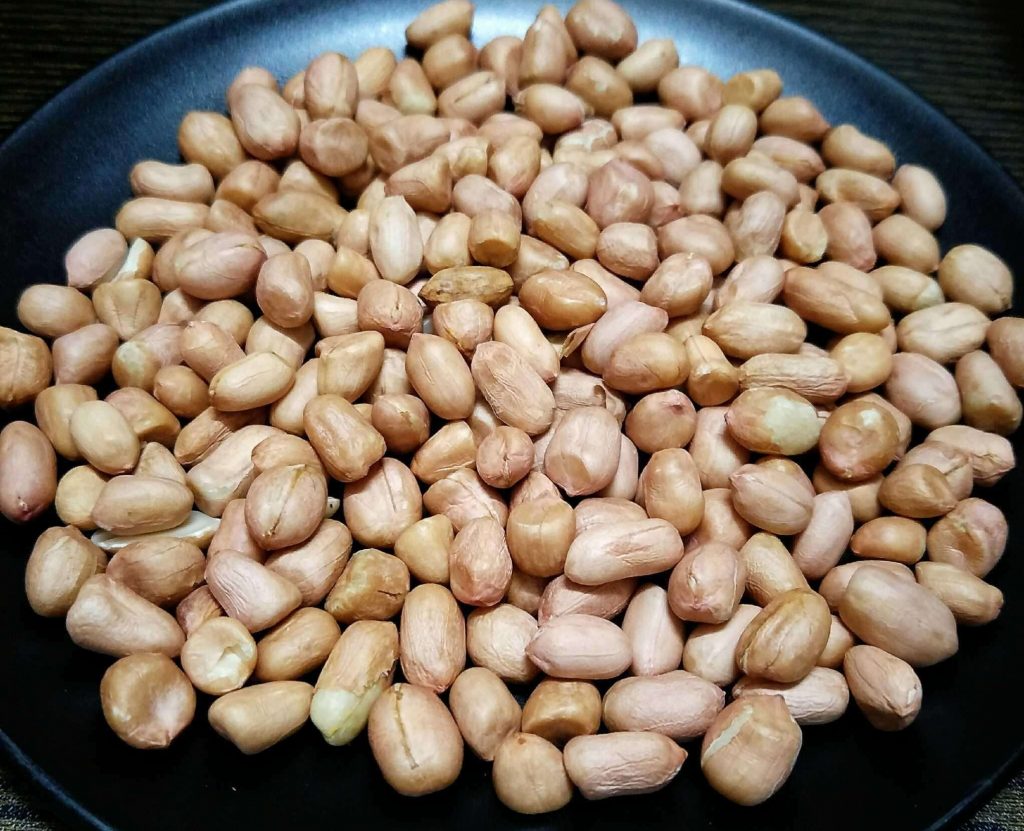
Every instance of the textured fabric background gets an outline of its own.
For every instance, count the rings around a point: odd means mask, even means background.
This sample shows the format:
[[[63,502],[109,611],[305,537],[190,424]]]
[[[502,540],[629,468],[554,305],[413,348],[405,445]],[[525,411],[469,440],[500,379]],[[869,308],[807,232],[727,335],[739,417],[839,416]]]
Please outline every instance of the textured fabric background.
[[[841,43],[900,78],[948,114],[990,151],[1021,183],[1024,176],[1024,3],[1001,0],[800,0],[762,0],[758,4],[797,20]],[[172,21],[213,4],[205,0],[0,0],[0,140],[67,84],[110,55]],[[0,831],[62,831],[63,825],[48,814],[46,805],[19,773],[0,763]],[[959,831],[1024,831],[1024,772],[1020,774]]]

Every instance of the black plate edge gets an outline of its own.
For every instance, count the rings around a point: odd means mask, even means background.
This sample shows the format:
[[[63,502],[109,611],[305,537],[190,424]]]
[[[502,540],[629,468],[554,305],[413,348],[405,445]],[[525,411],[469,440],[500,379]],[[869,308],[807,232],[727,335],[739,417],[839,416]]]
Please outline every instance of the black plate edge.
[[[62,786],[47,774],[10,739],[4,731],[0,730],[0,743],[5,763],[16,769],[19,778],[14,780],[14,784],[27,783],[30,787],[30,794],[34,798],[30,806],[35,809],[42,808],[45,812],[43,819],[54,816],[71,827],[85,831],[117,831],[85,808],[66,793]]]

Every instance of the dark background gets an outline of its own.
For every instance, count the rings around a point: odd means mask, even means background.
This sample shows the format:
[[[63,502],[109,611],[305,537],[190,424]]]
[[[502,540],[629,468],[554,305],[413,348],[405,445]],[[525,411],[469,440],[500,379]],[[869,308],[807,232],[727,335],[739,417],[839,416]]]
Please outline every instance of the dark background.
[[[1024,6],[1016,0],[842,0],[838,2],[799,0],[764,0],[756,4],[805,24],[887,70],[940,108],[984,146],[1020,183],[1024,183]],[[58,91],[104,59],[173,21],[214,4],[203,0],[0,0],[0,141]],[[27,788],[18,775],[0,768],[0,829],[7,831],[48,828],[45,805],[31,796],[29,806],[19,797]],[[987,831],[1024,829],[1024,776],[1020,776],[964,829]],[[125,119],[146,118],[135,101],[125,113]],[[687,60],[685,40],[679,47],[683,63]],[[287,15],[287,0],[281,0],[282,14]]]
[[[758,5],[798,21],[840,43],[898,77],[954,119],[1018,179],[1024,183],[1024,19],[1024,4],[1015,0],[759,0]],[[69,82],[114,53],[175,20],[215,4],[206,0],[0,0],[0,140]],[[126,112],[126,118],[144,117],[144,112]],[[680,48],[681,61],[686,62],[685,41]],[[282,14],[287,14],[288,3],[282,0]]]

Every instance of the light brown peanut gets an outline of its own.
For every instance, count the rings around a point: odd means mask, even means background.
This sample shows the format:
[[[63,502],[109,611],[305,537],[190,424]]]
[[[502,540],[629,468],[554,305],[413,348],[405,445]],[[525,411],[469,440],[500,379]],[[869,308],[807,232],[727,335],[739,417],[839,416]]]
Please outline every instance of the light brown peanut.
[[[465,523],[456,534],[450,550],[450,583],[452,592],[459,601],[474,606],[493,606],[505,595],[512,575],[513,562],[506,544],[502,525],[492,516],[484,516]]]
[[[1016,387],[1020,387],[1024,381],[1024,373],[1021,360],[1021,336],[1023,332],[1019,317],[1001,317],[989,326],[986,338],[989,353],[1002,371],[1008,381]]]
[[[629,643],[621,629],[611,622],[592,615],[568,614],[550,620],[543,624],[527,648],[527,654],[538,667],[549,675],[562,678],[600,679],[618,676],[630,664],[631,658]]]
[[[148,654],[134,654],[122,658],[109,667],[101,679],[100,696],[104,717],[110,727],[123,741],[135,748],[150,749],[167,747],[193,719],[196,703],[195,693],[185,675],[166,655]]]
[[[101,401],[85,401],[78,406],[72,414],[69,424],[71,435],[81,456],[100,471],[110,474],[124,473],[132,469],[137,461],[140,450],[139,440],[122,414],[111,404]]]
[[[155,537],[128,544],[115,553],[108,564],[106,573],[154,604],[162,606],[176,605],[194,590],[203,580],[206,561],[198,547],[188,541],[171,537]]]
[[[817,593],[803,589],[794,589],[774,597],[745,629],[737,645],[736,658],[739,669],[749,676],[784,683],[793,683],[801,680],[813,669],[827,642],[830,628],[830,615],[827,602]]]
[[[305,429],[311,443],[332,477],[344,482],[355,481],[365,476],[370,467],[384,455],[386,447],[383,437],[364,420],[350,403],[338,395],[318,395],[305,406],[303,420]]]
[[[535,617],[511,604],[505,603],[489,608],[477,608],[467,618],[467,651],[470,658],[475,664],[488,668],[505,681],[522,683],[531,681],[537,673],[537,668],[528,657],[526,650],[530,642],[537,632],[538,627]]]
[[[859,645],[850,649],[844,658],[843,669],[853,698],[872,726],[883,731],[897,731],[909,726],[916,718],[921,708],[922,694],[921,682],[911,666],[899,658],[873,646]]]
[[[886,408],[864,399],[842,405],[830,414],[821,429],[820,448],[823,465],[835,476],[848,481],[863,481],[885,469],[896,455],[899,442],[898,424]]]
[[[0,511],[9,520],[19,523],[29,522],[49,507],[55,499],[57,490],[57,476],[56,457],[53,447],[44,432],[30,422],[15,421],[7,424],[0,433]]]
[[[314,608],[304,608],[298,610],[269,631],[258,641],[254,676],[261,681],[296,680],[323,665],[340,637],[340,630],[333,617],[323,610]]]
[[[733,504],[737,512],[750,523],[772,533],[785,535],[796,534],[807,528],[813,513],[813,498],[798,478],[785,471],[758,465],[747,464],[741,467],[728,477],[733,491]]]
[[[310,537],[301,543],[275,551],[264,562],[269,569],[291,581],[299,588],[304,604],[315,604],[321,602],[338,580],[348,561],[353,539],[346,526],[332,519],[324,518]]]
[[[77,528],[52,527],[43,532],[36,541],[26,565],[25,580],[25,592],[32,610],[37,614],[48,617],[59,617],[67,614],[85,581],[104,570],[106,562],[105,554],[85,538]]]
[[[577,583],[597,586],[628,578],[657,573],[675,565],[683,556],[683,546],[677,531],[665,520],[649,519],[597,525],[579,533],[573,541],[566,556],[565,571],[567,577]]]
[[[958,502],[954,509],[938,520],[929,530],[927,540],[928,555],[931,560],[951,564],[963,568],[979,577],[984,577],[998,563],[1005,549],[1008,531],[1007,520],[998,507],[978,498],[969,498]]]
[[[453,684],[449,696],[450,708],[463,737],[476,754],[486,761],[493,761],[506,738],[515,734],[520,726],[522,711],[505,684],[495,673],[483,667],[472,667],[463,671]]]
[[[646,584],[638,589],[628,605],[623,619],[622,628],[630,641],[632,652],[631,671],[638,676],[656,676],[678,667],[681,662],[684,640],[683,626],[670,609],[667,591],[656,584]]]
[[[805,576],[811,579],[819,579],[840,560],[849,545],[854,526],[852,507],[846,493],[836,491],[814,495],[811,519],[804,531],[799,534],[793,543],[793,558]]]
[[[975,483],[985,486],[995,485],[1015,464],[1014,452],[1010,443],[1003,437],[965,425],[951,425],[932,431],[927,438],[949,444],[959,449],[969,457],[974,474]]]
[[[791,684],[755,681],[744,677],[733,689],[733,698],[754,695],[781,695],[794,719],[800,726],[829,723],[843,716],[849,702],[849,688],[842,673],[820,666],[815,668],[801,681]]]
[[[662,734],[679,742],[693,739],[705,732],[724,705],[724,695],[720,689],[710,682],[683,670],[674,671],[643,678],[624,678],[612,685],[604,696],[602,717],[611,731],[649,731]]]
[[[911,518],[929,518],[944,515],[956,507],[957,501],[945,477],[933,466],[921,464],[909,464],[896,469],[883,481],[878,494],[880,504],[894,513]]]
[[[553,679],[544,679],[536,686],[524,705],[522,725],[524,732],[538,735],[558,746],[575,736],[596,733],[601,720],[601,698],[595,686],[583,681],[565,681]]]
[[[255,561],[237,552],[223,551],[209,561],[205,576],[215,598],[228,615],[241,621],[250,632],[257,632],[276,624],[301,604],[301,594],[294,584]]]
[[[816,445],[821,428],[815,410],[809,401],[796,393],[788,390],[766,386],[746,390],[733,401],[726,415],[726,423],[732,436],[750,450],[762,453],[779,453],[785,455],[800,455]],[[741,385],[747,376],[741,373]]]
[[[1003,604],[1003,595],[999,589],[986,583],[974,575],[949,563],[933,562],[920,562],[915,567],[915,573],[919,583],[934,592],[950,608],[959,625],[981,625],[992,621],[999,615]]]
[[[572,795],[572,785],[565,770],[561,752],[552,744],[539,736],[528,733],[512,732],[494,751],[494,765],[492,773],[495,790],[501,802],[514,811],[525,814],[538,814],[557,810],[568,803]]]
[[[190,681],[201,691],[211,695],[221,695],[240,688],[249,679],[257,660],[256,643],[246,628],[238,621],[228,617],[215,617],[191,632],[182,649],[182,666]]]
[[[475,395],[472,376],[462,357],[452,343],[435,335],[416,334],[411,338],[407,355],[406,365],[412,385],[424,402],[435,414],[447,419],[465,418],[472,410]]]
[[[926,544],[926,529],[921,523],[904,517],[877,517],[858,528],[850,542],[850,547],[854,554],[870,559],[881,559],[913,565],[924,555]]]
[[[313,689],[309,684],[297,681],[278,681],[255,685],[229,693],[215,701],[208,711],[208,719],[213,728],[247,755],[261,752],[297,732],[308,719]],[[266,713],[273,714],[268,719]]]
[[[90,650],[119,657],[144,652],[161,653],[170,656],[178,655],[184,641],[184,634],[172,616],[112,578],[102,574],[96,574],[82,584],[75,599],[67,613],[66,628],[73,641],[78,645]]]
[[[701,751],[701,768],[713,788],[731,800],[742,805],[757,805],[772,796],[785,782],[791,772],[802,744],[802,735],[799,727],[791,716],[782,695],[739,697],[721,712],[705,735]]]
[[[844,623],[865,642],[883,649],[917,667],[932,665],[954,654],[958,646],[954,616],[934,593],[912,581],[904,580],[877,568],[864,568],[857,571],[849,583],[839,604],[839,613]]]
[[[328,743],[335,746],[345,745],[353,740],[366,726],[369,713],[374,703],[385,689],[391,685],[395,664],[398,658],[399,642],[396,625],[388,621],[359,621],[347,627],[335,644],[318,678],[310,710],[310,718]]]
[[[728,430],[726,421],[727,407],[705,407],[697,411],[696,426],[689,447],[691,455],[698,468],[702,486],[706,488],[727,488],[730,483],[730,476],[745,464],[749,458],[749,451],[737,442]]]
[[[398,684],[386,689],[371,709],[368,727],[371,750],[386,780],[398,792],[408,796],[423,795],[451,785],[461,769],[463,754],[463,742],[455,721],[440,699],[428,689],[411,684]]]
[[[1022,407],[1017,395],[997,362],[987,353],[980,350],[966,354],[956,364],[955,378],[963,405],[963,416],[968,425],[988,432],[1009,435],[1020,426],[1022,415]],[[926,425],[936,427],[942,425]]]
[[[746,570],[746,592],[757,602],[765,605],[781,594],[794,589],[809,588],[803,571],[778,537],[763,532],[752,535],[738,552]]]
[[[410,591],[402,610],[402,622],[400,628],[402,669],[406,678],[438,692],[447,689],[463,669],[466,657],[465,624],[453,594],[441,585],[423,584]]]
[[[655,733],[625,731],[591,736],[578,736],[568,741],[564,752],[565,766],[570,778],[586,799],[602,799],[614,796],[650,793],[666,787],[678,772],[686,758],[686,752],[666,736]],[[628,766],[629,774],[625,775],[619,765],[619,759]]]
[[[668,586],[668,602],[674,614],[683,620],[704,623],[720,623],[732,618],[742,596],[746,580],[745,564],[734,549],[723,543],[708,541],[684,556],[672,571]]]
[[[703,333],[709,337],[729,356],[744,359],[766,352],[795,353],[806,336],[806,327],[802,319],[790,309],[768,303],[739,301],[726,304],[709,316],[703,325]]]
[[[396,557],[376,549],[368,548],[360,551],[353,555],[326,598],[325,609],[338,620],[345,623],[362,620],[387,620],[396,615],[402,608],[410,585],[409,572],[403,562]]]
[[[961,245],[950,249],[939,264],[938,277],[940,288],[950,300],[971,304],[988,315],[1007,310],[1012,300],[1013,278],[1008,267],[997,255],[980,246],[974,245]]]

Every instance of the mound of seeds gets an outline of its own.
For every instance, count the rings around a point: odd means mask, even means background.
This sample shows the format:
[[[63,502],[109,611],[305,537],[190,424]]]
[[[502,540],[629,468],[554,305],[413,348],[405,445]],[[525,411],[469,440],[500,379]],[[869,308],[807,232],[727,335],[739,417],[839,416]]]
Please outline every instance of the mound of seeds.
[[[747,806],[768,799],[786,780],[799,754],[803,728],[843,717],[850,698],[873,727],[905,729],[923,706],[917,670],[955,655],[958,627],[988,623],[1000,613],[1002,592],[983,580],[1003,556],[1008,524],[999,508],[978,496],[1015,466],[1008,435],[1022,422],[1024,320],[1009,317],[1013,277],[996,254],[967,243],[943,253],[933,233],[947,215],[941,184],[850,124],[832,126],[808,99],[785,96],[778,73],[760,68],[724,80],[681,61],[671,40],[640,40],[630,16],[611,0],[580,0],[565,17],[547,5],[524,35],[471,44],[472,4],[449,0],[426,10],[406,29],[413,59],[374,46],[353,59],[325,52],[283,86],[264,68],[244,68],[227,91],[227,113],[188,112],[177,135],[184,163],[138,162],[114,227],[90,231],[66,253],[67,284],[28,287],[17,308],[25,333],[0,330],[0,404],[35,412],[0,432],[0,510],[12,522],[30,522],[54,505],[61,524],[42,531],[26,565],[27,600],[38,614],[63,619],[75,644],[116,658],[100,682],[104,714],[114,732],[133,747],[166,747],[194,718],[197,690],[210,697],[209,725],[247,755],[272,747],[311,721],[330,745],[346,745],[365,729],[384,778],[403,795],[423,795],[453,784],[468,750],[491,762],[496,797],[516,812],[553,812],[579,792],[586,800],[654,791],[670,783],[700,736],[700,766],[713,789]]]

